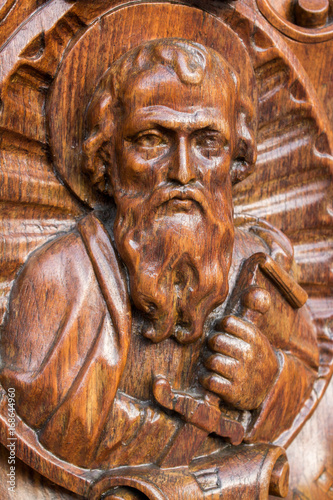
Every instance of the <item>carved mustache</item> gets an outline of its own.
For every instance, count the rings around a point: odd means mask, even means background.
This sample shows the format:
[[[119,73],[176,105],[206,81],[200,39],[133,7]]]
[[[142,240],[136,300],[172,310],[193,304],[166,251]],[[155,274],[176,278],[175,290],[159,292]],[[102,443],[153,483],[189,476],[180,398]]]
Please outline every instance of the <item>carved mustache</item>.
[[[150,204],[157,208],[169,201],[174,199],[185,200],[190,200],[194,201],[200,205],[200,206],[205,212],[209,210],[209,204],[207,201],[207,196],[202,191],[199,187],[191,186],[192,187],[187,186],[175,188],[174,186],[167,187],[163,186],[158,188],[150,195],[149,200]]]

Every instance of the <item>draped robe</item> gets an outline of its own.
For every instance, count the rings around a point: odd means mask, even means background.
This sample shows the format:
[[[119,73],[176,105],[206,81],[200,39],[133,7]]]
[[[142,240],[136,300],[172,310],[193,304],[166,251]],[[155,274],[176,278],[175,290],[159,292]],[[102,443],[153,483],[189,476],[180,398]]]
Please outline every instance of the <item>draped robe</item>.
[[[81,467],[100,468],[157,463],[166,448],[171,444],[183,422],[174,415],[169,415],[151,401],[148,370],[149,356],[154,356],[156,370],[166,370],[165,359],[174,357],[174,366],[180,370],[180,389],[186,389],[197,368],[196,363],[203,342],[181,347],[172,338],[155,346],[145,339],[140,348],[140,357],[136,346],[141,340],[140,335],[134,333],[135,327],[125,273],[115,251],[107,230],[92,212],[79,222],[74,230],[53,240],[31,255],[15,281],[0,343],[2,363],[0,380],[5,389],[13,386],[16,391],[16,409],[21,418],[37,432],[41,444],[62,459]],[[311,391],[318,367],[318,349],[314,327],[306,337],[298,329],[291,333],[300,348],[279,350],[280,371],[261,407],[253,412],[252,424],[246,435],[247,442],[271,442],[289,429]],[[245,258],[238,253],[236,240],[230,282],[232,290],[238,270]],[[181,355],[193,360],[187,374],[181,374]],[[249,255],[255,250],[270,249],[258,242],[246,245]],[[207,438],[206,449],[214,451],[220,438]],[[130,388],[143,387],[141,392]],[[243,238],[250,238],[244,233]],[[278,403],[284,401],[283,407]]]

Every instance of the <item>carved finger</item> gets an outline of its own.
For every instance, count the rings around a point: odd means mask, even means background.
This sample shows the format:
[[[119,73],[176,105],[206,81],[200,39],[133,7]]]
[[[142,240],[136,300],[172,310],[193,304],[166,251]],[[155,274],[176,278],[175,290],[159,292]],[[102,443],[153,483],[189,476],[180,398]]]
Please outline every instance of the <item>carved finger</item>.
[[[244,353],[248,348],[248,344],[241,339],[229,334],[225,333],[217,333],[208,339],[208,345],[211,350],[218,353],[223,354],[230,357],[238,360],[243,359]]]
[[[255,327],[247,321],[239,318],[235,316],[230,315],[225,317],[221,322],[221,327],[228,333],[250,344],[254,343],[255,335],[258,333]]]
[[[238,363],[235,359],[219,354],[216,355],[213,355],[208,358],[205,363],[206,368],[211,371],[217,373],[230,380],[234,378]]]
[[[244,319],[255,325],[259,324],[263,315],[267,312],[270,307],[271,303],[271,296],[269,292],[262,288],[255,286],[249,289],[245,290],[241,297],[242,311],[239,316]]]
[[[201,378],[200,382],[206,389],[217,394],[228,402],[232,402],[233,396],[233,383],[229,380],[219,375],[215,374],[211,374]]]
[[[271,303],[271,297],[270,293],[266,290],[262,288],[258,287],[254,287],[249,289],[242,295],[241,299],[242,305],[251,310],[264,314],[267,312],[270,307]]]

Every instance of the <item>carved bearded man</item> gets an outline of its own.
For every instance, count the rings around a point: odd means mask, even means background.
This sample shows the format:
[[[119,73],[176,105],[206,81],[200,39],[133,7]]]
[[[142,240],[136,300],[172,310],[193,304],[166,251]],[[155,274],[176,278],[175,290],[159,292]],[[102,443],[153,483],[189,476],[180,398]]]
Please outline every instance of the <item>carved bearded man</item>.
[[[253,322],[235,315],[224,316],[224,307],[237,285],[239,271],[246,259],[258,251],[269,255],[289,271],[292,261],[292,246],[281,233],[265,223],[248,218],[235,228],[233,219],[232,186],[251,172],[255,162],[255,106],[242,93],[239,78],[225,59],[211,49],[179,39],[164,39],[139,46],[114,63],[103,78],[88,107],[83,167],[94,186],[109,199],[107,207],[96,209],[80,221],[72,232],[59,236],[31,255],[14,284],[1,342],[2,362],[1,382],[5,388],[15,387],[17,411],[23,420],[38,433],[40,442],[60,458],[83,467],[98,468],[158,463],[175,441],[184,423],[175,412],[165,411],[153,398],[153,387],[157,377],[162,377],[178,392],[221,402],[244,423],[246,442],[273,441],[292,426],[294,419],[309,396],[318,365],[318,353],[314,329],[304,338],[299,328],[291,332],[285,349],[279,349]],[[207,437],[197,455],[215,451],[224,443],[221,437]],[[268,299],[256,290],[251,303]]]

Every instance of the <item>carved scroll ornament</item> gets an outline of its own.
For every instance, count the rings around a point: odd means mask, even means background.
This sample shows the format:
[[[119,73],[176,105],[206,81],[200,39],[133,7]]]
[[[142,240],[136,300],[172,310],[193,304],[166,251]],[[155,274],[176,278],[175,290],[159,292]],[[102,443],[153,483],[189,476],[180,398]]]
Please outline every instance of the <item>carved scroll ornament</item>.
[[[211,499],[268,499],[268,495],[287,496],[289,471],[285,449],[314,410],[332,374],[332,350],[329,307],[317,300],[326,285],[323,267],[317,269],[311,254],[328,234],[331,220],[327,206],[332,164],[330,131],[318,100],[300,66],[290,65],[288,48],[267,35],[245,7],[227,8],[217,16],[189,6],[162,3],[140,4],[99,12],[70,9],[52,29],[34,38],[21,54],[21,61],[4,76],[2,87],[1,138],[3,225],[6,244],[4,255],[4,290],[0,380],[3,388],[0,415],[2,443],[7,439],[8,390],[16,389],[18,456],[49,479],[88,498]]]

